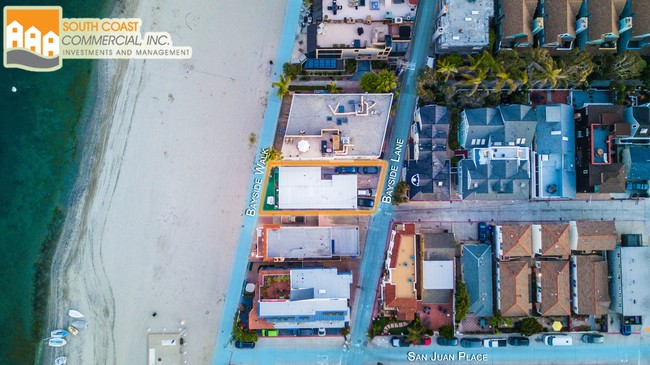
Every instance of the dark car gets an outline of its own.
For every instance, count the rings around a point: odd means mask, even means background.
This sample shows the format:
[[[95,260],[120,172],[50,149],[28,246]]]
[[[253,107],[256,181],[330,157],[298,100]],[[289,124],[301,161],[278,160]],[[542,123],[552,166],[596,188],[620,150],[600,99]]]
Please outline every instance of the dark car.
[[[379,168],[375,166],[370,166],[368,167],[360,167],[362,168],[358,171],[362,174],[375,174],[379,173]]]
[[[632,333],[632,326],[628,324],[622,324],[621,327],[621,334],[624,336],[630,336]]]
[[[358,199],[357,203],[358,207],[370,208],[374,207],[374,199],[362,198],[358,198],[357,201]]]
[[[253,342],[248,342],[236,341],[235,343],[235,347],[239,349],[252,349],[255,347],[255,343]]]
[[[295,336],[313,336],[314,332],[312,329],[294,329],[293,334]]]
[[[529,346],[529,339],[525,337],[511,337],[509,338],[508,339],[508,344],[512,346]]]
[[[390,342],[393,347],[409,347],[413,344],[412,343],[408,341],[403,337],[402,337],[395,336],[391,338]]]
[[[644,191],[648,190],[649,186],[647,183],[637,182],[627,182],[626,185],[626,190],[630,191],[635,190],[640,190]]]
[[[482,347],[482,340],[479,338],[465,338],[460,341],[460,345],[465,348],[475,348]]]
[[[487,224],[484,222],[479,222],[478,227],[478,241],[482,243],[486,242],[487,238]]]
[[[335,172],[338,174],[355,174],[358,172],[358,168],[353,166],[340,166],[335,168]]]
[[[601,334],[596,333],[593,333],[589,334],[584,334],[582,337],[582,341],[586,343],[603,343],[604,341],[604,336]]]
[[[451,339],[446,339],[442,337],[437,337],[437,344],[441,346],[458,346],[459,342],[458,338],[454,337],[450,338]]]

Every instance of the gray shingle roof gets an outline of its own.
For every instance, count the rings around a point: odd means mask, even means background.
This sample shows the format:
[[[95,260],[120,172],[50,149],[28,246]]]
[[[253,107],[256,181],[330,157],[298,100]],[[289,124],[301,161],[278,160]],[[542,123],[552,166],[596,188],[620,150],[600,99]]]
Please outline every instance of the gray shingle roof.
[[[463,246],[463,254],[461,258],[464,282],[465,282],[470,299],[470,303],[469,312],[479,317],[489,317],[493,315],[492,254],[492,249],[490,245],[481,244],[477,245],[467,244]]]

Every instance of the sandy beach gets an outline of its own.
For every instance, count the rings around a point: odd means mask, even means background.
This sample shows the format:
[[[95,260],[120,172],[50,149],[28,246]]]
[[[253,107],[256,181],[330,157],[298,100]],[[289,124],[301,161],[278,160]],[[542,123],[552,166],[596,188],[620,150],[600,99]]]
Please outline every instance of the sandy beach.
[[[85,314],[90,326],[61,349],[43,349],[44,364],[50,364],[55,356],[67,356],[70,364],[145,364],[147,360],[147,333],[186,331],[183,360],[188,364],[209,364],[211,360],[239,231],[256,145],[249,144],[249,134],[259,132],[271,79],[271,60],[275,57],[286,8],[286,0],[262,1],[217,1],[143,0],[136,4],[123,6],[113,14],[120,17],[140,17],[144,23],[144,31],[169,31],[176,45],[193,46],[193,58],[189,60],[100,61],[100,93],[92,124],[97,148],[89,150],[74,206],[66,220],[63,237],[54,259],[49,322],[52,328],[69,325],[67,310],[72,307]]]

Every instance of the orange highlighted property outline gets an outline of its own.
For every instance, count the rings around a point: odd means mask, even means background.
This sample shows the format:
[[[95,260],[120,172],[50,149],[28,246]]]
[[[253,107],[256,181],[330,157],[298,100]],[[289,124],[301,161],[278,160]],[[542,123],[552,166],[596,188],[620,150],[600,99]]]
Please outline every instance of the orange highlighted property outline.
[[[289,215],[298,216],[316,216],[320,215],[337,216],[347,216],[370,215],[374,214],[379,206],[381,194],[388,165],[386,161],[382,160],[328,160],[324,161],[320,160],[306,161],[288,161],[281,160],[277,161],[268,161],[266,168],[262,192],[264,192],[263,199],[259,205],[258,212],[260,216],[285,216]],[[379,179],[374,200],[375,201],[373,209],[369,210],[362,209],[350,210],[274,210],[272,211],[264,210],[264,203],[269,182],[270,173],[273,168],[282,166],[328,167],[347,166],[354,166],[363,167],[374,166],[380,168]]]

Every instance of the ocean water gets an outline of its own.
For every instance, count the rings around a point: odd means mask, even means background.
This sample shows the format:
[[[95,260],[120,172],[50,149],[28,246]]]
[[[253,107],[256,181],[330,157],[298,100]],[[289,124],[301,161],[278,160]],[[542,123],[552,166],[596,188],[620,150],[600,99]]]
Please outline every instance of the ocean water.
[[[54,72],[38,73],[0,67],[0,268],[0,357],[0,364],[34,364],[36,347],[43,335],[51,259],[67,208],[67,195],[74,183],[81,152],[84,108],[92,106],[93,96],[87,90],[93,78],[92,67],[94,62],[85,60],[64,60],[62,69]],[[70,1],[18,1],[4,2],[3,5],[61,5],[64,18],[105,16],[108,2]],[[12,85],[18,88],[17,92],[11,92]]]

